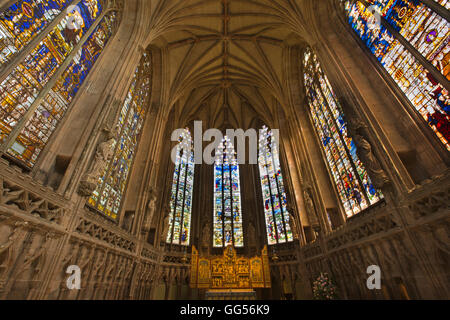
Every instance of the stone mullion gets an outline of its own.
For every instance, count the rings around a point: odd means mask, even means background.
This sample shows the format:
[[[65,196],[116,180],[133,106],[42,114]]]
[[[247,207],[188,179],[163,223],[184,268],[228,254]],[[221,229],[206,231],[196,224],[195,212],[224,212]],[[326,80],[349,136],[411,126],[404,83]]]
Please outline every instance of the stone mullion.
[[[4,11],[12,5],[18,1],[19,0],[0,0],[0,13]]]
[[[12,73],[13,69],[25,59],[39,44],[44,38],[48,36],[53,29],[67,16],[67,8],[76,3],[77,4],[81,2],[81,0],[72,0],[67,6],[64,10],[63,10],[51,21],[47,27],[42,30],[38,35],[22,48],[22,50],[12,57],[11,56],[11,60],[7,61],[4,66],[0,68],[0,83],[4,81],[4,79]],[[13,4],[19,0],[15,0],[10,4]]]
[[[448,10],[438,3],[432,0],[421,0],[421,2],[425,4],[427,6],[432,10],[442,17],[444,17],[448,16]]]
[[[20,133],[26,125],[28,121],[32,118],[35,112],[43,101],[47,95],[54,86],[78,53],[79,51],[96,29],[98,25],[102,22],[104,17],[109,13],[109,10],[101,14],[90,28],[88,32],[82,37],[77,45],[72,49],[71,53],[67,56],[65,60],[52,77],[52,79],[45,85],[43,89],[35,100],[25,113],[21,118],[21,119],[8,136],[3,144],[0,148],[0,152],[5,153],[12,145],[16,140]]]

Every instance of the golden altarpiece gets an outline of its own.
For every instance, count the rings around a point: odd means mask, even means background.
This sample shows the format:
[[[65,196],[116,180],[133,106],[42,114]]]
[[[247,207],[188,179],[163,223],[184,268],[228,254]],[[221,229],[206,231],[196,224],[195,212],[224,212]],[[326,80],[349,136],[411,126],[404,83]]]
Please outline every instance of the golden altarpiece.
[[[234,247],[230,246],[226,247],[222,256],[200,257],[198,251],[194,245],[192,248],[191,271],[190,284],[191,288],[202,289],[208,290],[207,297],[214,298],[238,297],[242,299],[246,297],[251,298],[255,296],[254,289],[267,288],[271,288],[270,271],[267,245],[263,248],[261,256],[258,256],[250,258],[238,256]]]

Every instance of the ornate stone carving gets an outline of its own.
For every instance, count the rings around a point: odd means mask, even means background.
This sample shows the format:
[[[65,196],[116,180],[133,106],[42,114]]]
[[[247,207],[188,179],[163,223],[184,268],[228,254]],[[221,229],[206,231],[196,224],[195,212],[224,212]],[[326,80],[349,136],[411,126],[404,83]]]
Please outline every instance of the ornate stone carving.
[[[413,213],[415,218],[418,219],[440,212],[444,212],[450,210],[450,188],[445,188],[447,189],[442,188],[442,190],[437,190],[426,195],[412,202],[409,206],[410,209]]]
[[[76,231],[80,234],[102,241],[110,245],[124,250],[133,252],[136,248],[136,244],[131,240],[125,238],[117,234],[119,232],[116,232],[86,219],[80,219]]]
[[[35,217],[43,219],[53,223],[60,223],[65,210],[60,206],[54,203],[38,193],[31,192],[19,185],[0,178],[0,204],[2,204],[9,207],[18,209],[23,212],[31,215]]]
[[[79,186],[78,193],[82,196],[88,197],[92,195],[96,188],[99,180],[102,176],[107,168],[110,162],[114,155],[114,150],[117,142],[116,138],[119,128],[115,128],[114,130],[106,130],[107,134],[107,140],[99,144],[96,151],[94,160],[91,168],[88,173],[84,175],[81,181]]]

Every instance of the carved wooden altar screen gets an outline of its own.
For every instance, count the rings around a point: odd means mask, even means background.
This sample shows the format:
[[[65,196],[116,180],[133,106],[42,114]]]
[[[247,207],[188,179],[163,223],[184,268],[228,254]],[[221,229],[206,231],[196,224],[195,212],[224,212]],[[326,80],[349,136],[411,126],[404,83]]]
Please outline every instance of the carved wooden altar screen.
[[[262,255],[251,258],[241,257],[237,256],[236,250],[231,246],[225,248],[223,256],[200,257],[197,249],[193,245],[192,251],[190,282],[191,288],[208,289],[244,289],[271,288],[270,272],[267,245],[262,251]]]

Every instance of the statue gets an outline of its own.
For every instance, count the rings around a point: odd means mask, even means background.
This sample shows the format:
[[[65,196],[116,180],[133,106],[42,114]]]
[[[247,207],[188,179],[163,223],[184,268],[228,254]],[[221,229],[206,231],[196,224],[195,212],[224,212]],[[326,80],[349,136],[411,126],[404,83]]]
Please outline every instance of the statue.
[[[162,226],[162,236],[161,240],[162,242],[166,242],[168,237],[170,224],[170,210],[167,210],[167,207],[164,211],[164,215],[165,214]]]
[[[319,225],[318,217],[317,214],[313,200],[312,200],[310,188],[306,188],[304,191],[304,197],[305,205],[310,222],[313,228],[315,227],[313,226]]]
[[[79,195],[88,197],[92,195],[96,188],[99,180],[102,176],[107,168],[114,155],[115,148],[116,144],[116,134],[117,130],[109,131],[108,132],[107,140],[99,144],[96,151],[95,158],[93,164],[89,173],[84,175],[80,184],[78,191]]]
[[[132,228],[135,216],[134,212],[130,214],[125,214],[123,224],[123,229],[129,233],[133,232],[132,231]]]
[[[289,223],[293,236],[294,239],[299,239],[299,230],[297,225],[297,221],[295,218],[294,212],[295,212],[293,208],[289,207],[288,209],[289,219]]]
[[[145,218],[143,227],[142,229],[143,233],[146,233],[150,231],[151,227],[152,220],[156,209],[157,195],[157,189],[151,188],[150,189],[148,193],[149,193],[149,198],[146,210]]]
[[[366,127],[364,123],[359,119],[353,119],[349,121],[348,128],[349,133],[352,137],[357,148],[357,153],[360,159],[363,163],[374,186],[378,189],[382,189],[386,184],[391,183],[388,177],[373,153],[372,146],[367,139]]]

